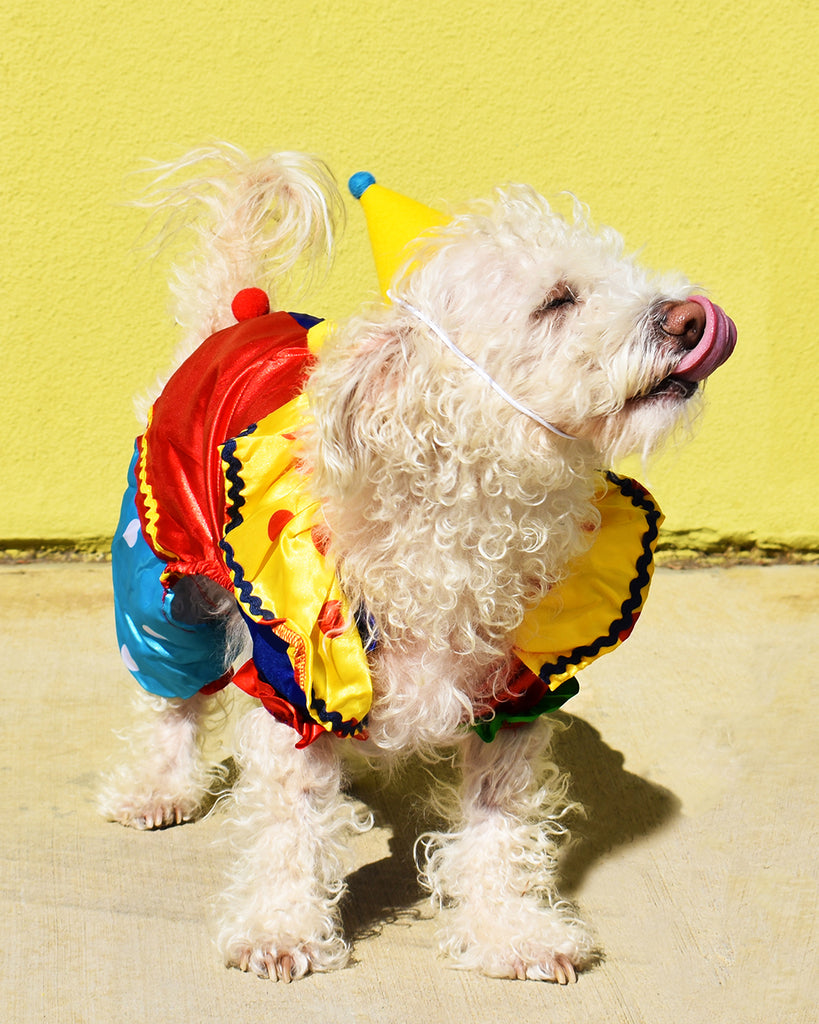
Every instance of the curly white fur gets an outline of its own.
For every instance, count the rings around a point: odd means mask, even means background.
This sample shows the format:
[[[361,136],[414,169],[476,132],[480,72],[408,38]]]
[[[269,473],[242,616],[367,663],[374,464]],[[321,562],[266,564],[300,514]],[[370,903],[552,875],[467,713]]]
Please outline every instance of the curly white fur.
[[[168,371],[135,404],[142,421],[173,370],[207,337],[234,322],[229,303],[240,289],[251,286],[265,287],[273,304],[281,287],[293,280],[294,271],[301,269],[301,290],[306,290],[319,271],[328,269],[338,223],[343,222],[343,204],[332,174],[320,159],[303,153],[285,152],[253,161],[240,148],[223,143],[194,150],[178,161],[150,164],[154,184],[135,204],[154,211],[162,223],[150,246],[157,248],[173,247],[180,239],[185,249],[172,268],[170,285],[174,298],[173,315],[184,332]],[[190,234],[195,238],[195,256],[191,258]]]
[[[275,721],[264,709],[258,708],[245,715],[237,740],[237,763],[242,772],[233,794],[232,812],[228,824],[231,849],[229,883],[221,898],[220,929],[217,941],[226,963],[268,978],[288,981],[312,971],[326,971],[345,965],[348,947],[339,933],[338,908],[350,859],[349,848],[345,841],[350,832],[368,829],[372,819],[361,819],[341,794],[341,769],[333,738],[322,738],[304,751],[294,749],[292,729]]]
[[[461,745],[463,781],[450,806],[451,832],[424,835],[418,842],[426,860],[420,875],[436,903],[446,908],[441,946],[460,967],[478,969],[491,976],[570,981],[576,968],[589,963],[594,945],[586,928],[557,896],[556,887],[558,841],[568,832],[563,820],[572,806],[566,797],[568,781],[545,756],[553,723],[541,721],[530,729],[501,733],[489,748],[474,735]]]
[[[583,524],[596,518],[590,503],[598,483],[594,472],[597,456],[591,444],[559,440],[513,412],[449,357],[411,319],[390,309],[377,309],[369,322],[356,318],[331,339],[308,388],[315,424],[306,444],[316,492],[322,499],[344,585],[354,602],[364,604],[379,626],[379,638],[388,646],[397,641],[470,656],[488,664],[507,653],[509,639],[528,608],[565,572],[567,563],[589,543]]]
[[[504,686],[513,637],[527,610],[570,571],[572,561],[593,539],[600,520],[594,504],[602,469],[627,452],[649,453],[696,409],[695,389],[669,377],[680,358],[680,339],[663,329],[666,312],[689,297],[690,286],[680,277],[655,278],[627,256],[615,231],[592,231],[579,204],[565,221],[529,186],[510,186],[454,212],[450,224],[429,234],[393,283],[396,294],[433,322],[510,394],[576,440],[559,437],[514,409],[404,305],[378,301],[349,319],[329,339],[307,387],[313,421],[300,444],[323,508],[342,586],[352,606],[366,608],[380,641],[372,660],[374,700],[369,719],[371,745],[383,751],[428,753],[440,745],[460,744],[464,782],[449,811],[451,828],[425,838],[422,877],[448,919],[441,946],[457,963],[494,975],[570,982],[593,955],[590,935],[556,893],[556,844],[565,832],[566,781],[546,758],[552,726],[542,721],[484,743],[464,730]],[[337,752],[328,738],[296,751],[292,731],[258,708],[243,721],[236,755],[243,773],[230,816],[232,873],[222,903],[219,944],[226,962],[265,977],[285,980],[343,965],[348,951],[338,927],[338,902],[344,890],[345,834],[365,826],[344,799]],[[192,202],[200,255],[175,271],[180,320],[187,330],[181,356],[226,321],[229,302],[238,288],[278,281],[296,266],[322,264],[331,244],[340,200],[326,168],[312,158],[284,153],[255,163],[231,147],[196,152],[173,167],[161,168],[161,192],[147,202],[187,223]],[[209,785],[195,735],[208,701],[155,702],[139,770],[109,785],[102,808],[109,817],[137,827],[160,827],[196,815]],[[175,173],[215,163],[217,171],[166,191]],[[204,588],[205,615],[231,604]]]
[[[198,694],[187,700],[161,698],[139,691],[134,700],[134,721],[125,738],[129,748],[129,758],[106,774],[97,805],[104,817],[138,829],[153,829],[189,821],[199,816],[208,801],[217,775],[216,769],[203,750],[207,723],[223,713],[221,697]]]

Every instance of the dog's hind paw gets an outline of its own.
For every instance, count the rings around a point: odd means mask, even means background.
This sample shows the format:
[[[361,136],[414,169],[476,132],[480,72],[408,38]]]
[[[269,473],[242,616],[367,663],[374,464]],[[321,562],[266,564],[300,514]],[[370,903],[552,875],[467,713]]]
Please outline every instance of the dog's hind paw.
[[[110,784],[100,793],[99,812],[108,820],[139,830],[155,830],[192,821],[202,814],[209,795],[198,790],[194,793],[172,795],[138,790],[131,792]]]
[[[126,826],[141,830],[154,830],[184,823],[192,820],[200,814],[198,805],[187,806],[183,801],[165,803],[159,801],[146,807],[134,808],[124,808],[112,819]]]

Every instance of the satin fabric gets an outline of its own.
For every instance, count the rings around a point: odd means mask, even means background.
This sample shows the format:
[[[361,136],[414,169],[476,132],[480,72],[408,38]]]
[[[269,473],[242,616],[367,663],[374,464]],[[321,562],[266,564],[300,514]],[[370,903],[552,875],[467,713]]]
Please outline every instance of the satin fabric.
[[[163,577],[169,583],[178,574],[203,573],[225,586],[230,585],[218,548],[225,522],[225,506],[219,445],[300,392],[313,358],[307,344],[307,330],[317,319],[280,312],[257,317],[218,332],[199,346],[170,379],[152,408],[147,430],[139,442],[137,505],[145,533],[154,550],[168,562]]]

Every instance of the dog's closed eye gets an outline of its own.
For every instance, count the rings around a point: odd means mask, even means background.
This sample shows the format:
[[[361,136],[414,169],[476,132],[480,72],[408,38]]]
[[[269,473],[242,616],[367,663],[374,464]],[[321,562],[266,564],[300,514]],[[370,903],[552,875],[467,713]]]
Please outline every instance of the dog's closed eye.
[[[571,287],[567,283],[562,282],[550,291],[544,300],[530,313],[530,321],[536,322],[557,311],[577,303],[577,296]]]

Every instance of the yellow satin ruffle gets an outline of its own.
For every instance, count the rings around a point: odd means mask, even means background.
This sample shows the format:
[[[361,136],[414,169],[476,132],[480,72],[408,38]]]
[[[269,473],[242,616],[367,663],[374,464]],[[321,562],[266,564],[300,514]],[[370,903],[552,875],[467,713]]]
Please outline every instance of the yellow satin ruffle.
[[[528,668],[548,681],[550,689],[554,690],[602,654],[614,649],[628,636],[644,604],[653,574],[653,555],[662,514],[652,496],[638,483],[609,473],[604,476],[606,491],[596,502],[601,518],[600,529],[590,549],[573,563],[567,578],[547,594],[541,604],[527,613],[516,637],[515,653]]]
[[[301,395],[261,420],[254,431],[236,438],[230,462],[232,473],[226,472],[226,494],[234,525],[226,531],[225,540],[233,554],[226,560],[234,580],[234,592],[247,616],[267,625],[286,643],[296,682],[305,695],[307,709],[330,731],[326,714],[339,714],[344,722],[362,722],[371,705],[372,692],[367,661],[351,612],[338,584],[333,564],[323,555],[322,519],[319,504],[311,497],[294,452],[294,436],[307,420],[307,399]],[[327,709],[320,719],[316,717],[315,708]]]

